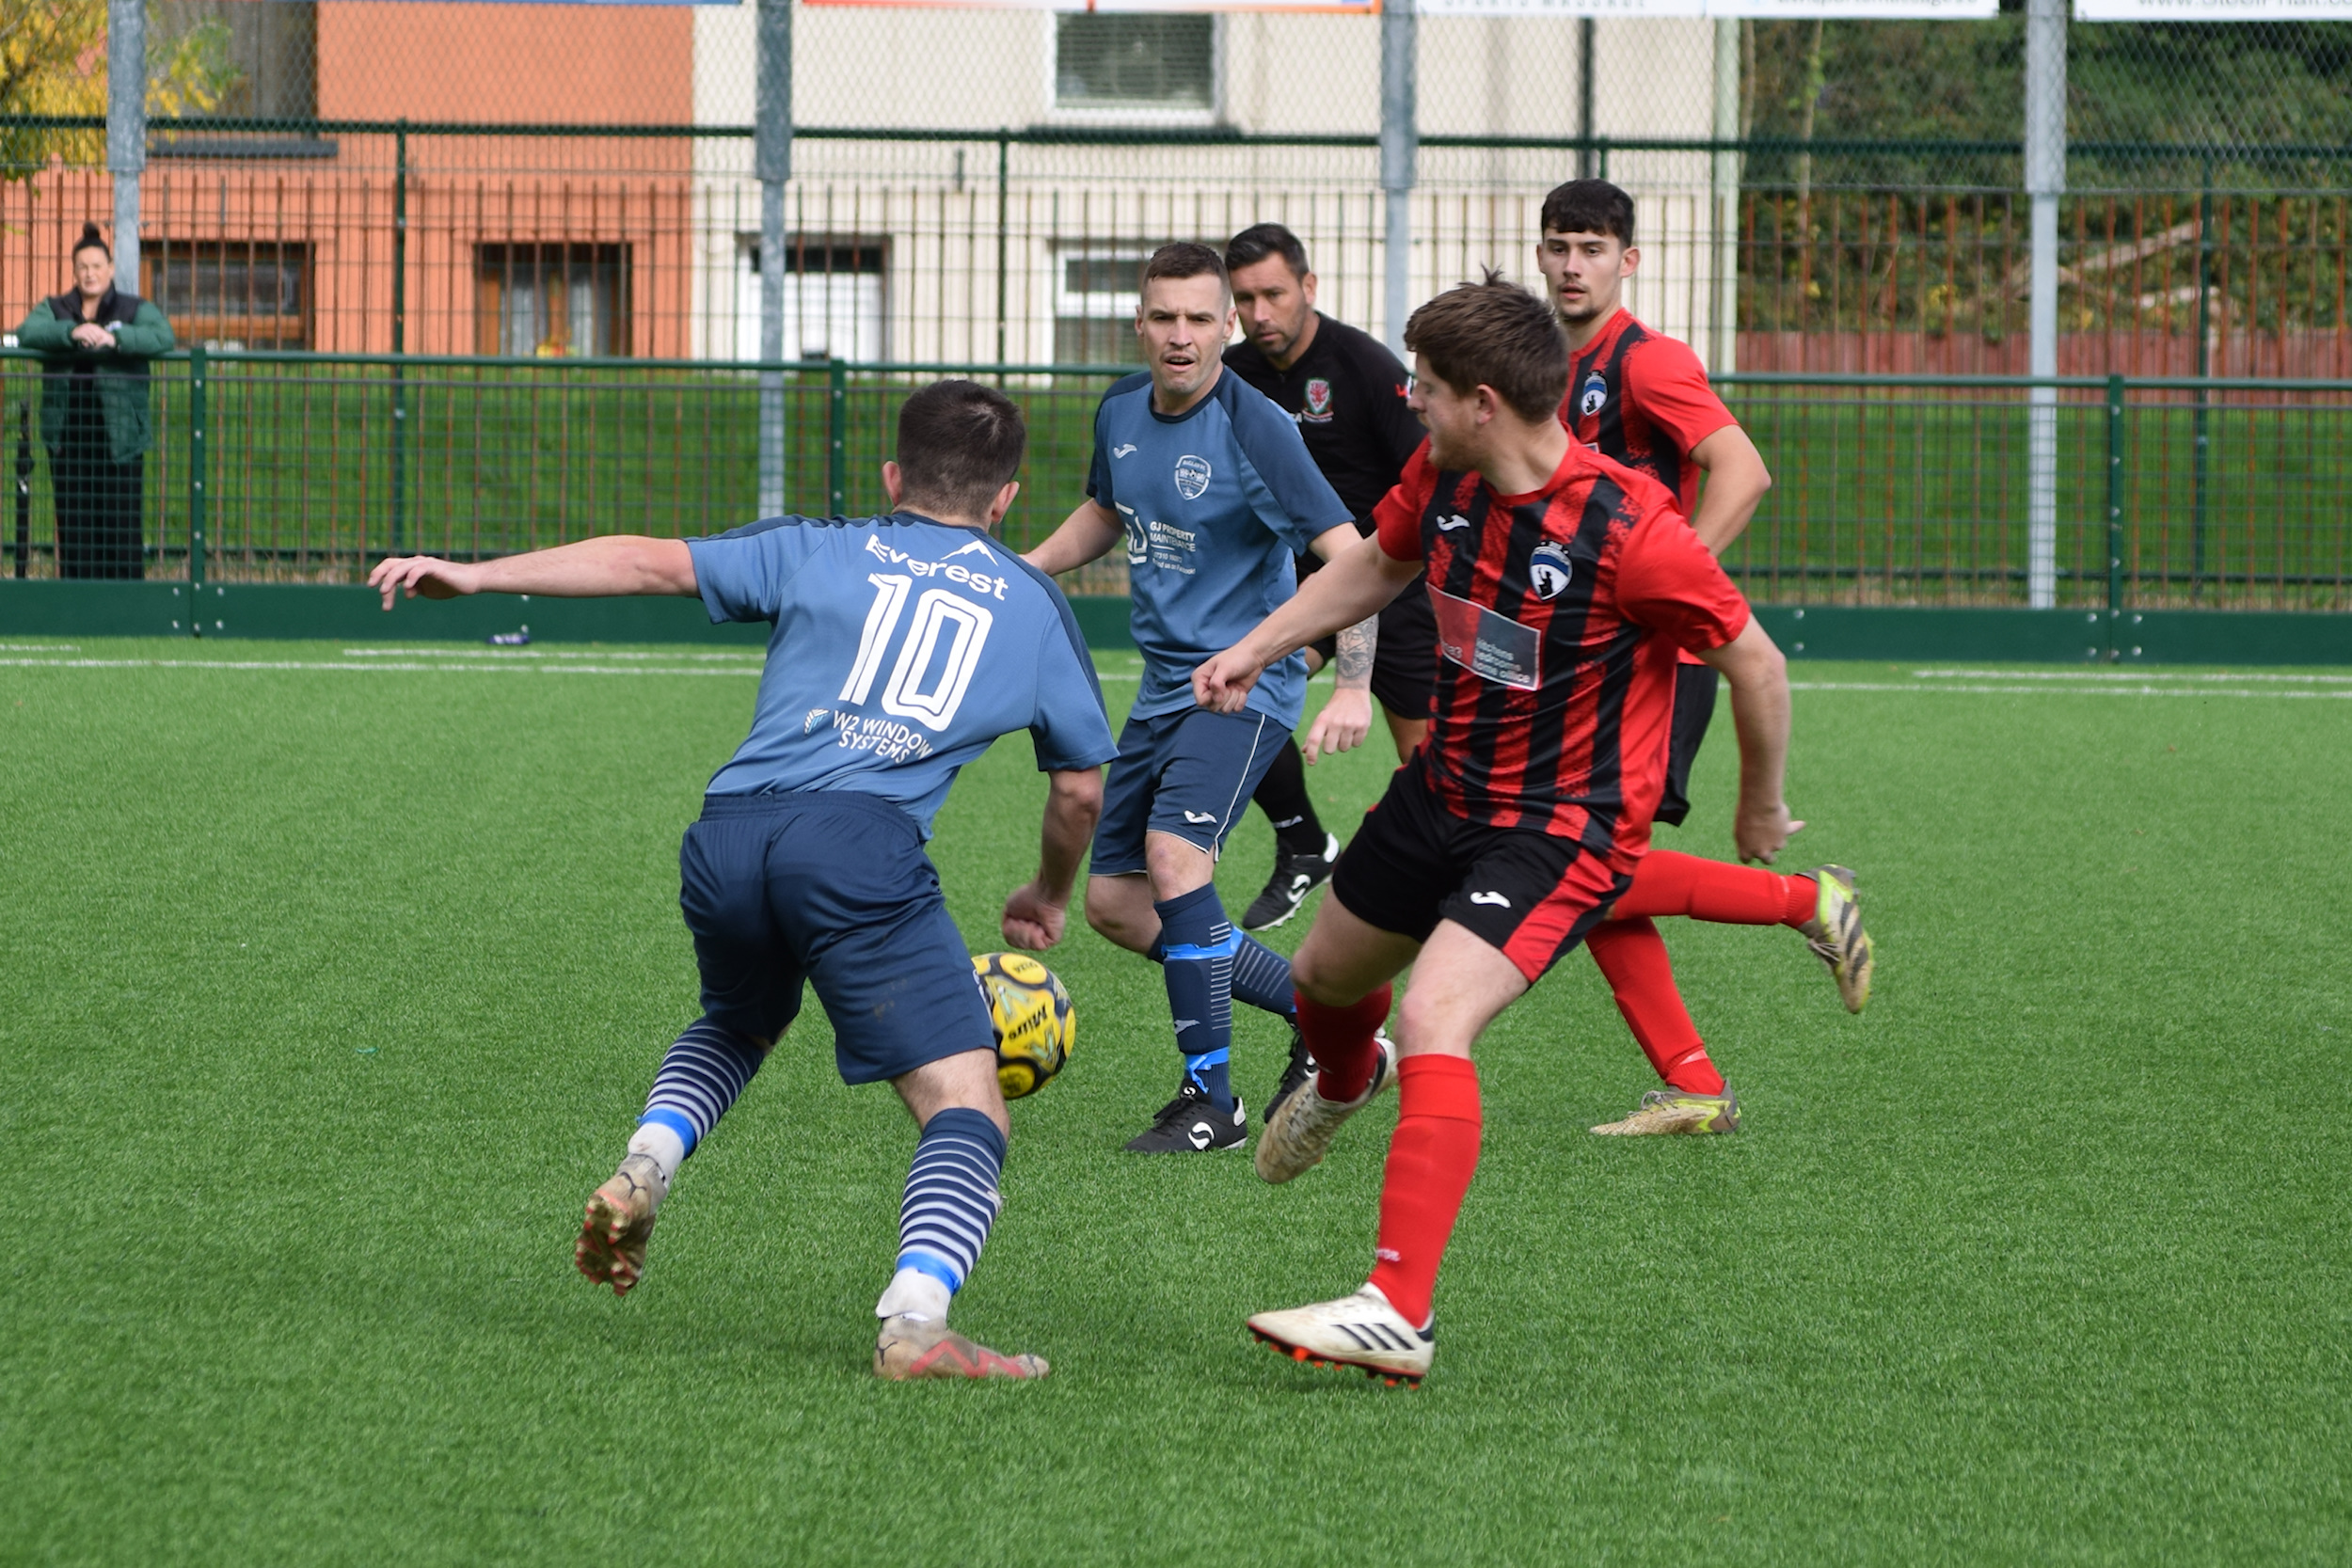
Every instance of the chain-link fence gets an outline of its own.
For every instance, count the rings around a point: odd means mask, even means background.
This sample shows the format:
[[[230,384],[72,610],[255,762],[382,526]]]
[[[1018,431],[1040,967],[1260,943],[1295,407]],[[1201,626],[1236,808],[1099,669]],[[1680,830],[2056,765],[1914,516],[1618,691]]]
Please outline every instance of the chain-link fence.
[[[186,341],[339,353],[528,354],[735,360],[757,353],[762,289],[759,188],[752,174],[754,21],[750,7],[569,8],[559,39],[532,8],[316,5],[301,0],[156,0],[148,55],[160,87],[143,192],[141,290],[166,307]],[[1604,172],[1637,194],[1645,256],[1629,302],[1722,369],[2017,374],[2026,370],[2027,204],[2019,193],[2023,17],[1965,22],[1424,17],[1419,24],[1419,182],[1413,203],[1412,298],[1491,265],[1529,277],[1541,194],[1579,171]],[[1284,220],[1306,238],[1330,313],[1383,332],[1376,21],[1359,16],[1128,14],[805,6],[795,11],[795,176],[786,192],[785,357],[1104,363],[1128,357],[1136,263],[1155,244]],[[2070,191],[2062,209],[2059,369],[2078,373],[2352,375],[2345,305],[2352,184],[2352,25],[2078,23],[2070,29]],[[65,284],[72,236],[112,206],[95,119],[17,118],[0,122],[0,302],[9,321]]]
[[[416,549],[472,560],[615,531],[684,537],[735,527],[757,515],[758,377],[742,370],[614,362],[203,355],[157,364],[151,391],[156,431],[129,536],[148,576],[215,581],[356,581],[377,556]],[[2352,383],[2128,381],[2069,381],[2058,413],[2058,604],[2070,607],[2352,610],[2352,537],[2339,500],[2352,476]],[[2027,600],[2026,387],[2023,381],[1733,373],[1721,379],[1726,398],[1772,464],[1776,484],[1725,565],[1759,603],[2022,605]],[[898,403],[933,370],[829,362],[790,372],[785,392],[787,508],[812,515],[861,515],[884,505],[878,470],[893,446]],[[1030,426],[1020,498],[1001,534],[1025,549],[1050,532],[1084,494],[1094,407],[1111,372],[1022,366],[1005,378]],[[19,484],[6,560],[18,576],[51,577],[88,517],[59,527],[58,482],[72,454],[48,451],[37,428],[40,362],[13,351],[0,364]],[[1117,557],[1068,580],[1072,592],[1124,594],[1125,566]]]

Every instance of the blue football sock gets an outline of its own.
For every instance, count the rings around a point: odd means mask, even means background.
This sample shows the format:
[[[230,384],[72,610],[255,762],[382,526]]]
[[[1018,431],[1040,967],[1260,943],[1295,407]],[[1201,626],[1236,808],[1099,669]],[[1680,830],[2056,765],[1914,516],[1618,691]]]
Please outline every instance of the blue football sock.
[[[1295,1018],[1295,997],[1289,960],[1247,933],[1237,933],[1232,985],[1233,997],[1286,1019]]]
[[[1234,1104],[1228,1066],[1232,1030],[1231,1006],[1234,954],[1239,940],[1226,917],[1213,884],[1153,906],[1161,918],[1164,973],[1178,1047],[1185,1057],[1186,1073],[1219,1108],[1231,1112]]]
[[[656,1123],[675,1131],[689,1155],[739,1097],[763,1061],[766,1051],[747,1037],[733,1033],[706,1017],[683,1032],[666,1054],[656,1076],[639,1124]]]
[[[1236,933],[1231,994],[1234,998],[1290,1021],[1295,1017],[1295,994],[1288,960],[1247,933]],[[1166,930],[1145,953],[1154,962],[1166,962]]]
[[[960,1289],[976,1264],[1002,1202],[997,1185],[1008,1145],[1005,1135],[982,1112],[956,1106],[937,1113],[922,1127],[902,1198],[898,1270],[914,1270],[939,1281],[950,1294]]]

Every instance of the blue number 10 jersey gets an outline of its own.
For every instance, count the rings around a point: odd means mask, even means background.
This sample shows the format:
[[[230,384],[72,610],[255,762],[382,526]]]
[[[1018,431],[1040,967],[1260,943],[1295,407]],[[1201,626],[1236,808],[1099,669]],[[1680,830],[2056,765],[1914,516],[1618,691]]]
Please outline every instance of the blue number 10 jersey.
[[[774,624],[750,735],[707,786],[714,796],[840,789],[876,795],[906,809],[926,836],[959,768],[1006,733],[1030,731],[1040,770],[1076,770],[1111,761],[1117,752],[1091,663],[1071,610],[1053,581],[976,530],[900,514],[862,519],[776,517],[720,535],[688,541],[701,595],[713,622],[769,620]]]

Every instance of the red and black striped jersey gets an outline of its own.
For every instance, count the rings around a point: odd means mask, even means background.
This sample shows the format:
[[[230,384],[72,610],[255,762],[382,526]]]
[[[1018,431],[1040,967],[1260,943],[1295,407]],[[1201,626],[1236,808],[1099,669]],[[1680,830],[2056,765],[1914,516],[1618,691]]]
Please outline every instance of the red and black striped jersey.
[[[1518,496],[1498,494],[1475,472],[1438,472],[1424,443],[1375,513],[1380,547],[1392,559],[1423,561],[1440,643],[1424,764],[1446,808],[1473,822],[1534,828],[1616,858],[1627,869],[1647,845],[1650,820],[1662,792],[1677,648],[1715,649],[1740,635],[1750,618],[1745,601],[1677,512],[1663,486],[1574,443],[1542,489]]]
[[[1559,418],[1571,436],[1616,462],[1652,477],[1672,492],[1687,518],[1696,503],[1700,471],[1688,453],[1709,435],[1737,421],[1712,390],[1703,367],[1686,343],[1654,332],[1620,308],[1592,342],[1572,356],[1566,393]]]

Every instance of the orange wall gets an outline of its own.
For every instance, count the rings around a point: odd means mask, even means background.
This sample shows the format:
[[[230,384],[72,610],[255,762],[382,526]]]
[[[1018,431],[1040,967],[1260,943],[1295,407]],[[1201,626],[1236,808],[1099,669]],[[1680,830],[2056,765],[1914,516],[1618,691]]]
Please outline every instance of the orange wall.
[[[318,112],[322,118],[468,121],[684,123],[692,120],[692,12],[690,7],[410,3],[395,0],[325,0],[318,8]]]

